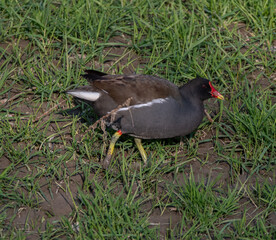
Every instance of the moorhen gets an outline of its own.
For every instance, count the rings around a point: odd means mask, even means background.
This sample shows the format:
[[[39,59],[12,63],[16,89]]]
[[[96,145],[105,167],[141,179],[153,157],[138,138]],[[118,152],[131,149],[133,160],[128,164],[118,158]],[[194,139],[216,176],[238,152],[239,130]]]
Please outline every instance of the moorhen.
[[[181,87],[178,87],[167,80],[155,76],[145,75],[110,75],[94,70],[86,70],[86,74],[81,75],[89,81],[89,85],[67,91],[67,93],[75,97],[83,100],[91,104],[96,113],[101,117],[108,116],[105,120],[105,124],[112,127],[116,132],[112,137],[108,152],[104,162],[104,166],[108,167],[112,156],[115,144],[119,137],[123,134],[127,134],[133,136],[144,162],[147,162],[146,154],[141,143],[141,139],[152,139],[171,138],[179,136],[184,136],[194,131],[200,124],[204,115],[204,110],[203,101],[212,97],[224,100],[223,96],[214,88],[209,80],[199,77],[197,77]]]

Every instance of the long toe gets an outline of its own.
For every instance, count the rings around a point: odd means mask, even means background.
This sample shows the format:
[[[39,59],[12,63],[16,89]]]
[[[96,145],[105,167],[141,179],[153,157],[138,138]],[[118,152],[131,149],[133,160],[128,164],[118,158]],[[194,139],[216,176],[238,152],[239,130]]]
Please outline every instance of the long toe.
[[[103,168],[107,170],[110,164],[110,161],[112,157],[112,155],[107,154],[102,164]]]

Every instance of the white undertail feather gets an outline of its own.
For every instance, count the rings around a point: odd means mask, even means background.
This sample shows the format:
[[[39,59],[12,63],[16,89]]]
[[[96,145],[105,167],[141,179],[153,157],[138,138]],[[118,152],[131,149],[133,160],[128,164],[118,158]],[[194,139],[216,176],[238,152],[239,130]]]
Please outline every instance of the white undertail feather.
[[[97,92],[93,92],[83,91],[71,90],[73,91],[68,91],[67,93],[75,97],[86,100],[91,101],[95,101],[99,98],[101,94]]]

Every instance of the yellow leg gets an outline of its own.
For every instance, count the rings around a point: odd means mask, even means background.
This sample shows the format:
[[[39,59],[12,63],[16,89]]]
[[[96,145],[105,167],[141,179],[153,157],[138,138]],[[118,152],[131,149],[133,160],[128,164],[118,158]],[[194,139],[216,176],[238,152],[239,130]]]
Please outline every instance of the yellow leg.
[[[135,138],[134,139],[136,144],[143,160],[145,165],[147,162],[147,158],[146,153],[141,143],[141,139]]]
[[[122,134],[121,130],[120,130],[116,132],[112,137],[109,147],[107,154],[107,155],[104,160],[103,165],[106,169],[109,166],[110,162],[114,149],[116,143],[119,138]]]

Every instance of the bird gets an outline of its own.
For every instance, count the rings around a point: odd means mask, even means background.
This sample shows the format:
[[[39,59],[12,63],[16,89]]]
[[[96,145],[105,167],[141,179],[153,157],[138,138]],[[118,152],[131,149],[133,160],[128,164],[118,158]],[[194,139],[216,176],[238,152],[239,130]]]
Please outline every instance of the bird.
[[[213,97],[224,101],[224,97],[213,86],[210,80],[198,76],[185,84],[179,87],[167,80],[156,76],[140,74],[120,75],[113,75],[90,69],[92,70],[85,70],[85,74],[81,75],[88,81],[89,85],[79,87],[75,89],[68,90],[67,94],[90,104],[99,117],[105,117],[105,125],[117,131],[112,136],[108,150],[102,166],[109,167],[114,150],[115,144],[122,134],[125,134],[133,137],[143,160],[145,165],[147,162],[147,155],[141,143],[141,139],[164,139],[187,135],[195,131],[202,121],[204,114],[204,108],[203,101]]]

